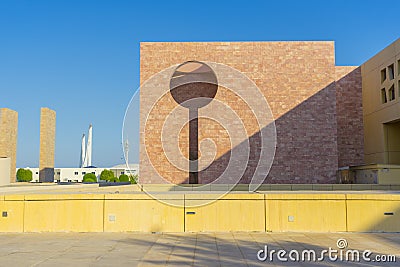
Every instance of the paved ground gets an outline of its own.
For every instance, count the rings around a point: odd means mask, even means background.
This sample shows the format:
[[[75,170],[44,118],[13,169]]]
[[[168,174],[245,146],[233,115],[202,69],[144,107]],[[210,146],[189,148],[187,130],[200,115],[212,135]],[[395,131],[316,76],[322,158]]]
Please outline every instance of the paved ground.
[[[40,233],[0,234],[0,266],[289,266],[400,266],[400,234],[334,233],[239,233],[186,233],[164,234],[124,233]],[[257,252],[268,244],[268,251],[283,249],[289,251],[296,248],[301,254],[304,249],[315,250],[318,256],[322,250],[330,248],[337,249],[336,243],[339,238],[345,238],[349,246],[342,251],[349,249],[370,250],[374,252],[371,256],[373,260],[377,253],[397,255],[397,262],[384,263],[362,261],[358,263],[333,262],[326,257],[324,261],[318,262],[279,262],[275,253],[273,263],[268,260],[262,261],[257,260]]]

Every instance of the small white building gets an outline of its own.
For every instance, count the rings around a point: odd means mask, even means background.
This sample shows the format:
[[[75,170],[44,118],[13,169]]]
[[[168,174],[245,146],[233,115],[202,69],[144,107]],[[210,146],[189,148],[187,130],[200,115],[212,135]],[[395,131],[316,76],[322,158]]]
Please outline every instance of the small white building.
[[[123,174],[130,175],[138,175],[139,171],[139,164],[130,164],[129,168],[124,164],[119,165],[109,168],[86,167],[84,168],[55,168],[54,173],[54,182],[82,182],[84,175],[88,173],[92,173],[96,175],[98,181],[100,180],[100,176],[102,171],[106,169],[111,170],[114,174],[116,178]]]
[[[88,173],[92,173],[96,175],[98,181],[100,179],[100,175],[101,173],[105,168],[88,167],[86,168],[55,168],[54,171],[54,182],[82,182],[84,175]]]
[[[98,181],[100,180],[100,176],[102,171],[106,169],[113,171],[115,177],[119,177],[121,174],[132,175],[139,175],[139,164],[130,164],[129,168],[124,164],[119,165],[109,168],[86,167],[84,168],[54,168],[54,182],[82,182],[84,175],[88,173],[92,173],[96,175]],[[28,169],[32,171],[32,182],[39,182],[39,168],[30,168],[28,167],[23,169]]]
[[[33,168],[27,167],[22,169],[30,170],[32,173],[32,181],[30,182],[39,182],[39,168]],[[19,168],[17,168],[16,170],[17,172]]]
[[[110,168],[110,170],[123,170],[124,173],[122,174],[131,175],[139,175],[139,164],[129,164],[129,168],[126,164],[119,164],[121,165],[117,165]]]

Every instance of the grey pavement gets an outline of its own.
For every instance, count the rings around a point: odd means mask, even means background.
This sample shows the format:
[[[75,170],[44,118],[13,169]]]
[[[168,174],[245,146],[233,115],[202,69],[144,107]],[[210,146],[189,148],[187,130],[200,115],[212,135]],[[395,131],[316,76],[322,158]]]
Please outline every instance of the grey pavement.
[[[273,233],[251,232],[234,232],[232,233],[160,233],[153,234],[147,233],[36,233],[0,234],[0,266],[400,266],[400,233]],[[330,261],[327,255],[324,261],[303,261],[297,262],[290,260],[286,262],[279,261],[275,253],[272,263],[269,259],[263,261],[257,260],[257,252],[267,245],[268,251],[284,249],[288,253],[292,250],[297,250],[301,254],[303,250],[314,250],[319,258],[321,251],[328,248],[337,249],[336,241],[340,238],[346,239],[348,247],[342,251],[358,249],[361,253],[367,249],[374,253],[369,257],[373,260],[377,254],[396,255],[396,262],[367,262],[362,260],[358,262]]]

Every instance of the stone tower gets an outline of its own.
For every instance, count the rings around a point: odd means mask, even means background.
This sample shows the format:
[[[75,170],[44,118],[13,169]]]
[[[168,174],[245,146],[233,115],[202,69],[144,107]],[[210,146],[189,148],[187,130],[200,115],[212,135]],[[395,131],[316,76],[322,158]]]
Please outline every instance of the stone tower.
[[[56,116],[56,112],[48,108],[41,108],[40,129],[40,145],[39,174],[39,178],[40,182],[54,182],[54,168],[55,146],[55,138]]]
[[[10,182],[16,182],[16,165],[17,143],[18,119],[18,114],[16,111],[6,108],[1,108],[0,111],[0,157],[9,157],[11,162],[10,167]]]

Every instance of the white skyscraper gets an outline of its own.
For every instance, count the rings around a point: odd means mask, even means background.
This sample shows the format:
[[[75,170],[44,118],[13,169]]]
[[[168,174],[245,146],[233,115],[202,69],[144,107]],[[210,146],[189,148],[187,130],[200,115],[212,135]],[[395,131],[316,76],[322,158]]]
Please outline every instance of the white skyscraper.
[[[83,134],[81,146],[81,166],[79,167],[87,167],[92,166],[92,125],[90,125],[89,127],[88,134],[88,138],[86,146],[85,143],[85,135]]]
[[[88,134],[88,138],[86,152],[87,166],[92,166],[92,126],[90,123]]]
[[[83,134],[81,144],[81,152],[80,163],[80,167],[84,167],[86,154],[86,149],[85,134]]]

